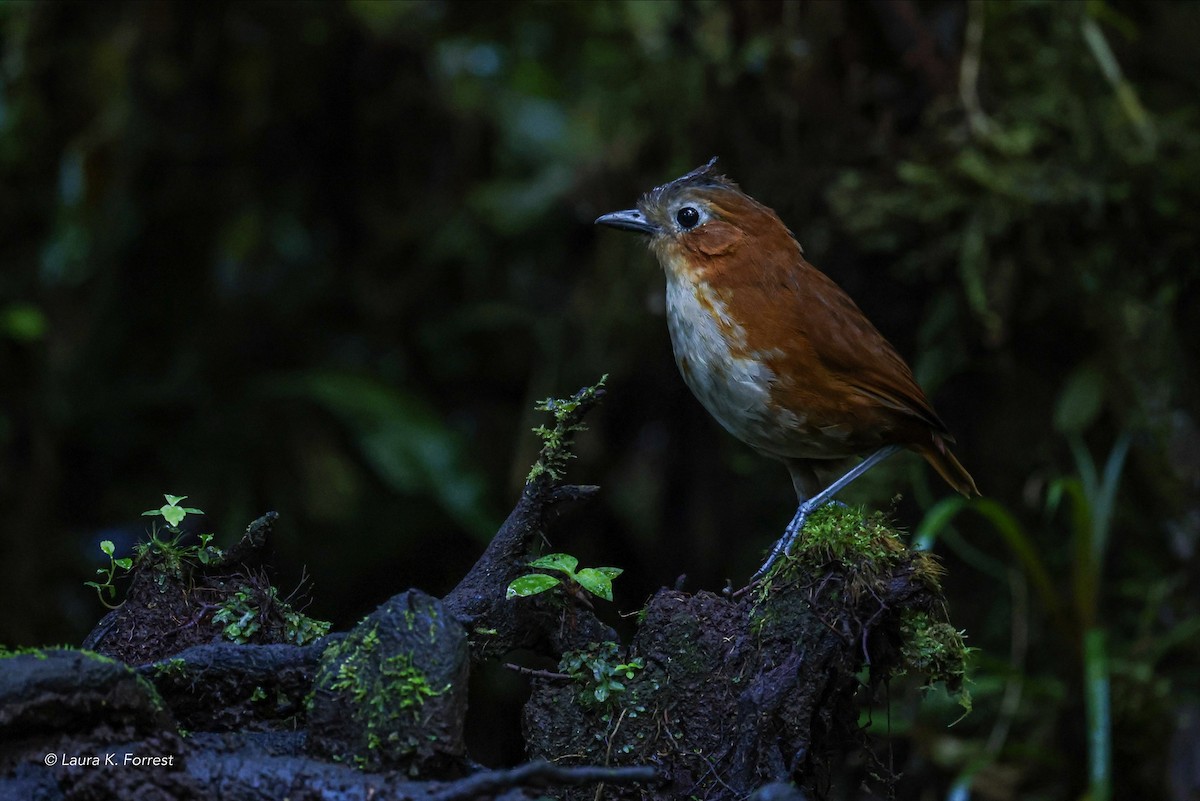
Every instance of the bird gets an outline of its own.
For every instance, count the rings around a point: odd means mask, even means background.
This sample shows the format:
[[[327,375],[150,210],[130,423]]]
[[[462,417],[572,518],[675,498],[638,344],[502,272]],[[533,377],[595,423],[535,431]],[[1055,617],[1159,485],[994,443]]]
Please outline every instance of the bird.
[[[861,475],[895,453],[906,449],[921,455],[952,488],[968,498],[981,495],[972,477],[948,447],[955,441],[915,379],[910,367],[840,286],[806,260],[803,247],[775,211],[744,193],[735,182],[718,172],[716,159],[642,195],[635,208],[601,215],[594,223],[643,234],[666,275],[666,317],[675,360],[682,378],[706,410],[724,429],[760,454],[785,463],[798,500],[798,509],[751,582],[765,575],[780,556],[789,552],[807,517]],[[819,474],[857,457],[865,457],[833,482],[823,486]]]

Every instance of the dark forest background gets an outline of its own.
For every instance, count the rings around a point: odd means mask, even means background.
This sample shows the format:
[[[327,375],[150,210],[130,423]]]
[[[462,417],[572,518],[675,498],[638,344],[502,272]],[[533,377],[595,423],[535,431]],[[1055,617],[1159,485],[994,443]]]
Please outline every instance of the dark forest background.
[[[915,456],[894,458],[845,496],[886,511],[944,558],[951,616],[973,645],[972,713],[951,727],[961,711],[945,693],[897,685],[863,711],[910,799],[1196,798],[1200,781],[1200,453],[1196,366],[1200,361],[1200,4],[1159,2],[412,2],[0,3],[0,642],[12,646],[78,642],[105,611],[89,588],[105,538],[127,556],[166,492],[206,511],[198,527],[228,545],[253,517],[278,509],[277,581],[285,590],[311,581],[309,613],[343,628],[410,585],[442,596],[473,562],[515,498],[537,449],[535,402],[611,376],[568,478],[604,487],[600,500],[561,519],[552,544],[588,564],[624,567],[608,617],[621,628],[654,589],[686,573],[689,590],[744,583],[794,510],[786,470],[757,457],[712,422],[676,375],[663,316],[663,275],[637,238],[592,226],[593,219],[718,154],[728,175],[783,216],[815,263],[842,285],[913,365],[986,497],[965,509]],[[494,763],[517,761],[523,680],[498,668],[475,677],[475,752]]]

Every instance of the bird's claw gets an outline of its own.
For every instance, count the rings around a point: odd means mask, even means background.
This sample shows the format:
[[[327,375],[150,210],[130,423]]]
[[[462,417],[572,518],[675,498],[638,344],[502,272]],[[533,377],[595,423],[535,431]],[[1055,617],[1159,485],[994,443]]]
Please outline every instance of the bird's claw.
[[[755,583],[763,577],[780,557],[787,554],[800,533],[809,514],[813,511],[807,501],[799,506],[795,515],[786,527],[783,535],[774,545],[766,561],[751,578],[750,583]]]

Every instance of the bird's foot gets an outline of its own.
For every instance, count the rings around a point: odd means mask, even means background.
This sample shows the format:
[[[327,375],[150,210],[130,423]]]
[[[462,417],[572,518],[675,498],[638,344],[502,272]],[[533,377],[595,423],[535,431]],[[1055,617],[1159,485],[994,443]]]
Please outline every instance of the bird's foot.
[[[788,553],[803,527],[807,517],[818,507],[809,500],[799,505],[794,516],[785,529],[784,534],[774,545],[766,561],[751,578],[750,585],[756,584],[769,570],[780,557]]]
[[[785,530],[783,537],[775,544],[766,562],[752,577],[746,589],[761,580],[779,557],[788,552],[803,526],[807,517],[811,512],[829,502],[834,501],[834,496],[868,470],[875,465],[902,449],[900,445],[887,445],[864,459],[819,493],[801,503],[794,517]]]

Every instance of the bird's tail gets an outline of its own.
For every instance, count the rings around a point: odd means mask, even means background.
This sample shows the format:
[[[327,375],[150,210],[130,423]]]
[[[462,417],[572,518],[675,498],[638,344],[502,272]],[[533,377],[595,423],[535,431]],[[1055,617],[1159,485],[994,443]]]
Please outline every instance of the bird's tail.
[[[947,447],[942,439],[935,435],[933,444],[925,446],[918,447],[917,450],[949,485],[958,492],[968,498],[975,497],[981,495],[972,477]]]

